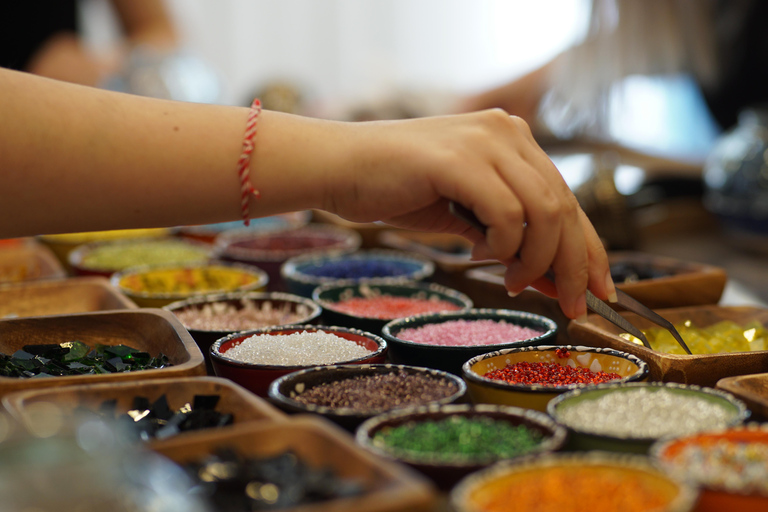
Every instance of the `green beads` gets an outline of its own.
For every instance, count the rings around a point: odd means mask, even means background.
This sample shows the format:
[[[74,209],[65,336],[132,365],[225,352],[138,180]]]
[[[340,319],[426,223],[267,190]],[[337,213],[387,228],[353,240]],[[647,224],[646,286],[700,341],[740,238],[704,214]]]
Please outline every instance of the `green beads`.
[[[400,457],[439,461],[496,459],[511,458],[531,451],[541,444],[543,437],[542,433],[523,425],[514,425],[509,422],[485,416],[470,417],[459,415],[455,415],[439,420],[430,420],[405,423],[397,426],[383,428],[375,433],[372,441],[373,445]]]

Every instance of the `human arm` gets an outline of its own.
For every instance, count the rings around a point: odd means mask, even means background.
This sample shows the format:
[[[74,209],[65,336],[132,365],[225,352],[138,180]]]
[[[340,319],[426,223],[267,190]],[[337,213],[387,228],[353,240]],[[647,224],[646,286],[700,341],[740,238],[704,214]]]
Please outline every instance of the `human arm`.
[[[353,221],[380,220],[403,228],[460,233],[476,243],[475,257],[495,258],[508,264],[507,287],[517,293],[530,284],[558,298],[566,315],[575,318],[585,315],[584,292],[588,286],[598,297],[608,298],[613,290],[605,250],[556,168],[535,142],[525,122],[495,110],[456,116],[367,123],[342,123],[264,111],[260,117],[250,171],[251,181],[262,195],[250,202],[252,217],[313,208],[324,209]],[[232,220],[239,217],[239,182],[235,171],[249,109],[168,101],[77,86],[0,69],[0,116],[15,123],[0,123],[0,160],[4,183],[0,190],[0,238],[47,233],[196,224]],[[450,215],[446,205],[452,199],[471,209],[488,228],[487,239]],[[540,278],[551,266],[556,274],[556,289]]]

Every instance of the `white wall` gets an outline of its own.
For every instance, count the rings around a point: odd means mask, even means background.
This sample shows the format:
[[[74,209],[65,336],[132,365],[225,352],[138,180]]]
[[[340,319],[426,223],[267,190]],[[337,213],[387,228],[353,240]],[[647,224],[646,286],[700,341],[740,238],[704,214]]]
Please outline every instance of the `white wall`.
[[[521,73],[550,57],[572,42],[585,27],[587,2],[583,0],[191,0],[167,0],[183,32],[189,48],[216,68],[225,81],[224,103],[244,103],[261,84],[276,79],[287,79],[298,83],[310,97],[323,100],[354,100],[394,89],[438,89],[450,91],[468,91],[489,86]]]

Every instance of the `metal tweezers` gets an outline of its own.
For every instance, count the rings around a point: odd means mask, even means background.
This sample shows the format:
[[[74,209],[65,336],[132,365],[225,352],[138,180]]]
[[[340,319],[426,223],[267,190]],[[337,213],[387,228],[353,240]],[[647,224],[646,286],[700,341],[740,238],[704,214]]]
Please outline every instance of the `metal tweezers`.
[[[618,304],[624,308],[652,322],[669,331],[688,355],[692,353],[672,323],[649,308],[639,302],[621,290],[617,289]],[[644,333],[606,303],[595,296],[587,289],[586,294],[587,307],[602,317],[639,339],[647,349],[653,350]],[[475,216],[473,212],[462,205],[451,201],[449,205],[449,211],[456,217],[462,220],[484,235],[488,228]],[[546,275],[550,280],[554,281],[554,274],[550,268]]]

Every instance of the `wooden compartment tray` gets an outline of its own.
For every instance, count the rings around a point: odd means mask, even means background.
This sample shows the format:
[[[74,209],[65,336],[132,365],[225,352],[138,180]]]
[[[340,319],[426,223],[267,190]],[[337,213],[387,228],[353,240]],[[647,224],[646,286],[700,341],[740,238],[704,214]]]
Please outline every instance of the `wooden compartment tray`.
[[[206,375],[203,356],[192,337],[173,314],[164,310],[147,308],[22,318],[0,320],[0,353],[11,355],[26,345],[60,343],[78,340],[90,346],[98,344],[113,345],[123,344],[149,353],[154,356],[161,352],[167,356],[172,366],[156,369],[120,373],[42,378],[22,378],[0,377],[0,396],[13,391],[71,385],[126,381],[151,378],[161,378]]]
[[[0,318],[36,316],[137,308],[136,304],[110,284],[108,279],[103,277],[75,277],[71,278],[0,285]]]
[[[220,428],[228,429],[235,425],[239,425],[256,421],[283,421],[287,419],[286,415],[263,399],[256,396],[230,380],[214,377],[177,377],[179,378],[156,379],[68,386],[27,390],[11,393],[3,397],[2,403],[6,410],[23,425],[33,427],[36,420],[35,404],[48,403],[56,405],[64,418],[74,418],[77,408],[84,408],[96,411],[107,400],[116,400],[115,414],[123,414],[132,409],[135,397],[145,397],[152,403],[165,394],[170,409],[177,411],[186,404],[193,402],[195,395],[216,395],[220,397],[215,410],[225,414],[234,414],[234,425]],[[210,430],[204,429],[179,433],[183,437],[204,435]],[[150,439],[151,443],[160,441]]]
[[[721,378],[764,372],[768,365],[768,350],[696,355],[681,355],[661,353],[623,339],[619,335],[622,330],[598,315],[588,315],[588,323],[580,324],[572,321],[568,327],[568,334],[574,343],[597,347],[607,347],[631,353],[648,363],[651,380],[714,387]],[[731,320],[740,324],[756,321],[768,326],[768,309],[749,306],[703,306],[661,309],[655,311],[677,326],[687,320],[699,327],[705,327],[723,320]],[[621,312],[620,314],[641,330],[659,327],[633,313]]]
[[[361,479],[368,491],[357,497],[340,499],[287,509],[284,512],[425,512],[434,510],[437,496],[430,482],[407,467],[387,461],[368,453],[356,445],[350,435],[329,422],[317,417],[299,415],[280,423],[242,425],[228,430],[213,431],[205,437],[171,439],[152,445],[152,449],[180,464],[199,461],[220,447],[229,447],[246,456],[270,456],[291,450],[304,462],[314,467],[327,467],[340,477]]]

